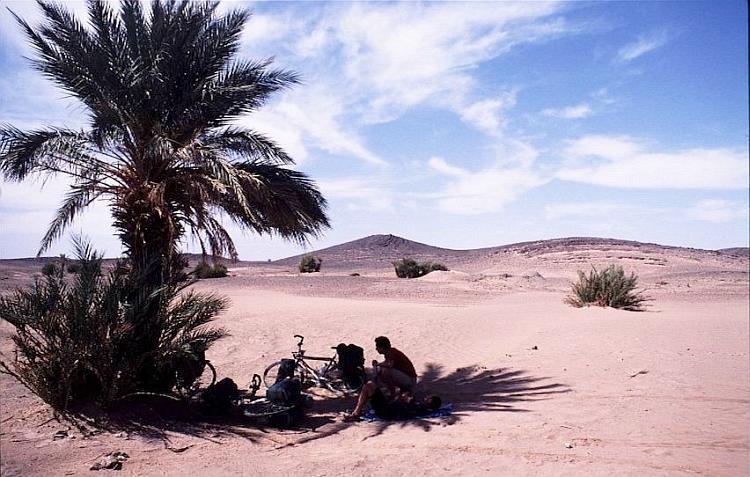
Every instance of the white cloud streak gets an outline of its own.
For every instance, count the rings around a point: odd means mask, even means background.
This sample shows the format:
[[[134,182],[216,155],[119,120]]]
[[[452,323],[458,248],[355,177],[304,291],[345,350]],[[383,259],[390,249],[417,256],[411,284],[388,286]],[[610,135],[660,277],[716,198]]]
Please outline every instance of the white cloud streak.
[[[688,211],[687,214],[689,218],[712,223],[725,223],[737,220],[747,220],[750,215],[747,203],[742,203],[721,199],[707,199],[696,202]]]
[[[669,38],[666,32],[662,31],[662,32],[653,33],[647,36],[641,36],[634,42],[623,46],[618,52],[616,59],[617,62],[629,62],[663,46],[667,43]]]
[[[747,189],[750,180],[747,151],[724,149],[707,149],[697,148],[668,151],[650,151],[646,145],[626,136],[586,136],[577,140],[569,141],[564,151],[566,162],[556,173],[557,178],[563,180],[611,187],[645,189]]]
[[[544,116],[565,119],[580,119],[588,117],[593,114],[593,109],[587,104],[582,104],[578,105],[560,109],[545,109],[540,113]]]

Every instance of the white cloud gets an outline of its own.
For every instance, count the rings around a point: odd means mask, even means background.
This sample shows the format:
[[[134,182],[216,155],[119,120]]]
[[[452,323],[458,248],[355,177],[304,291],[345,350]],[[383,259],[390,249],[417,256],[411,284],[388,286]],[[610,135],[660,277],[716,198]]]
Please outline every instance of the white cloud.
[[[562,203],[545,206],[545,217],[551,220],[573,218],[605,218],[620,217],[645,211],[642,207],[612,202],[584,202],[580,203]]]
[[[742,203],[719,199],[706,199],[698,202],[691,207],[687,213],[688,217],[699,220],[714,223],[724,223],[736,220],[746,220],[750,215],[747,203]]]
[[[648,36],[641,36],[634,42],[626,45],[619,50],[615,60],[621,62],[625,62],[633,60],[643,55],[661,47],[666,44],[668,40],[668,36],[666,32],[662,31],[662,32],[653,33]]]
[[[567,162],[554,175],[562,180],[613,187],[651,189],[669,188],[674,189],[747,189],[750,180],[747,151],[724,149],[704,149],[698,148],[669,151],[648,151],[648,146],[626,136],[587,136],[577,140],[569,141],[563,153]]]
[[[507,123],[507,119],[501,117],[500,110],[516,105],[515,92],[510,92],[500,98],[484,100],[476,102],[464,108],[460,113],[462,120],[474,126],[479,130],[491,135],[498,136]]]
[[[581,119],[593,115],[593,109],[587,104],[581,104],[579,105],[573,106],[561,109],[545,109],[540,113],[544,116],[566,119]]]
[[[324,196],[328,199],[337,200],[346,202],[348,210],[367,210],[372,212],[393,210],[394,206],[394,201],[389,192],[380,185],[372,184],[370,180],[354,178],[337,180],[322,180],[317,182]]]
[[[557,4],[544,2],[497,3],[490,9],[479,9],[469,3],[457,2],[444,2],[427,3],[406,2],[402,3],[353,3],[340,17],[334,33],[343,48],[344,74],[352,87],[361,94],[363,113],[367,122],[380,122],[390,120],[411,106],[426,103],[455,110],[464,109],[465,97],[475,84],[470,72],[476,65],[505,53],[517,44],[535,42],[566,30],[566,25],[545,19],[557,10]]]
[[[528,167],[524,165],[525,159],[519,160],[515,165],[495,164],[476,172],[472,172],[450,164],[442,158],[431,158],[428,162],[428,166],[433,170],[450,178],[446,186],[439,192],[437,200],[437,207],[439,211],[460,215],[477,215],[498,212],[505,206],[514,201],[527,190],[543,185],[546,181]]]

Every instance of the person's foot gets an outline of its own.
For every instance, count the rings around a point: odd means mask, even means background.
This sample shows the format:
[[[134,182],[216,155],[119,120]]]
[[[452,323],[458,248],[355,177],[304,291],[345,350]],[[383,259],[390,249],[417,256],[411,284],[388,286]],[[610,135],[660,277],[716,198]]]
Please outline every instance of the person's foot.
[[[355,422],[361,420],[361,416],[359,413],[351,412],[346,412],[345,414],[344,412],[343,420],[346,422]]]

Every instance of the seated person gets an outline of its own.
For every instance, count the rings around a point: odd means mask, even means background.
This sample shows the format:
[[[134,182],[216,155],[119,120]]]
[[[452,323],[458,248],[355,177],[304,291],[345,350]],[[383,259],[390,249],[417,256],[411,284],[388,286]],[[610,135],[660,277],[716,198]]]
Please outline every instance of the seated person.
[[[410,392],[416,384],[417,380],[417,373],[410,359],[401,351],[391,346],[389,339],[384,336],[380,336],[375,339],[375,346],[378,353],[384,355],[384,360],[379,363],[374,359],[372,363],[376,370],[378,381],[382,383],[386,388],[391,399],[396,396],[396,388],[399,388],[400,392]]]

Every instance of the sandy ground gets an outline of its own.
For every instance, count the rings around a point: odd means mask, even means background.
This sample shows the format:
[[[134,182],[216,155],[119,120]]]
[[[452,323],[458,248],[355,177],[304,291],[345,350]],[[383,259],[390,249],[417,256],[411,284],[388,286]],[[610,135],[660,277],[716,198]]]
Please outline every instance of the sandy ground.
[[[201,281],[195,288],[217,292],[231,298],[231,308],[216,321],[233,335],[212,348],[208,356],[220,373],[244,387],[254,373],[295,349],[294,333],[304,334],[307,351],[322,355],[342,340],[365,347],[367,363],[377,357],[372,338],[382,334],[411,357],[421,374],[420,393],[437,393],[455,406],[454,414],[442,418],[385,423],[343,422],[340,413],[353,407],[354,399],[316,393],[314,407],[300,426],[282,431],[248,419],[200,427],[165,422],[154,409],[154,429],[82,432],[54,419],[47,407],[7,375],[0,375],[0,473],[1,477],[91,475],[90,466],[108,452],[121,451],[129,455],[118,476],[289,476],[394,476],[498,476],[749,476],[750,384],[748,353],[748,258],[692,250],[622,247],[618,250],[558,248],[481,254],[417,280],[399,280],[388,266],[356,265],[325,269],[321,273],[300,275],[292,265],[248,264],[230,269],[230,278]],[[614,263],[636,272],[651,301],[647,312],[637,313],[597,308],[574,309],[562,303],[577,270]],[[16,265],[0,267],[4,285],[23,281],[24,271]],[[0,348],[6,356],[12,351],[7,323],[0,325]],[[54,439],[58,431],[67,431],[68,437]]]

